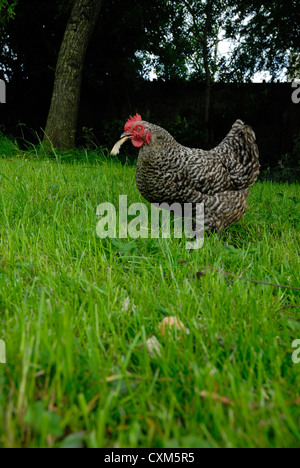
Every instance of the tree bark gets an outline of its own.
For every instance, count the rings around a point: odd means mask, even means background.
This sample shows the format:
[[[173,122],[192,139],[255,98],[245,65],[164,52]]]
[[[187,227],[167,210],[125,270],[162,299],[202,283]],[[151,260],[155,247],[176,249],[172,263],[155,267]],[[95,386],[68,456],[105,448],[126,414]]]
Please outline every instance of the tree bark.
[[[206,19],[203,38],[203,54],[205,74],[206,79],[205,82],[204,107],[204,118],[205,138],[205,142],[207,145],[210,141],[211,136],[210,129],[210,121],[211,99],[211,88],[212,80],[210,68],[209,63],[208,35],[211,25],[211,0],[208,0],[206,7]]]
[[[44,142],[51,142],[53,146],[59,150],[66,150],[74,147],[81,88],[83,66],[86,52],[90,38],[95,26],[102,6],[103,0],[75,0],[74,4],[66,29],[59,54],[57,63],[53,93],[45,131]]]

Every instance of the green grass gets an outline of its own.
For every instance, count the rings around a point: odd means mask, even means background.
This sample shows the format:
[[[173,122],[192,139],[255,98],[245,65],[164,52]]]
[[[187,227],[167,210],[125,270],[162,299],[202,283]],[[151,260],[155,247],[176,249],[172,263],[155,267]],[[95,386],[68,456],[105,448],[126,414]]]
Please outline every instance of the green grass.
[[[0,447],[50,447],[55,446],[122,447],[300,447],[300,366],[292,363],[292,342],[300,337],[300,309],[292,306],[300,304],[299,291],[256,284],[228,277],[218,271],[209,271],[203,276],[197,274],[201,265],[211,266],[249,279],[299,287],[299,185],[257,183],[252,189],[247,213],[243,220],[224,233],[206,238],[203,250],[187,252],[184,240],[175,239],[101,240],[96,236],[96,207],[105,200],[117,205],[119,195],[128,194],[128,204],[143,201],[135,186],[134,167],[122,166],[118,161],[64,162],[32,159],[25,153],[16,158],[0,160],[0,338],[7,343],[7,364],[0,365]],[[190,335],[161,337],[158,324],[167,316],[177,316],[190,331]],[[147,338],[157,336],[162,346],[161,357],[150,357],[145,346]]]

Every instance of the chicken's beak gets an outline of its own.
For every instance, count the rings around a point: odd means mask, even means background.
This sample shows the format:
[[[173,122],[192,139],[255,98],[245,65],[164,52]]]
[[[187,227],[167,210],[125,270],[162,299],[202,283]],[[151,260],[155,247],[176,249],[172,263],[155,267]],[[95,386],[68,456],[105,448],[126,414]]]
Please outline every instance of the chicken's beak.
[[[131,138],[132,135],[127,132],[126,132],[122,134],[120,138],[121,138],[114,146],[110,154],[114,156],[118,155],[120,151],[120,149],[123,144],[126,141]]]

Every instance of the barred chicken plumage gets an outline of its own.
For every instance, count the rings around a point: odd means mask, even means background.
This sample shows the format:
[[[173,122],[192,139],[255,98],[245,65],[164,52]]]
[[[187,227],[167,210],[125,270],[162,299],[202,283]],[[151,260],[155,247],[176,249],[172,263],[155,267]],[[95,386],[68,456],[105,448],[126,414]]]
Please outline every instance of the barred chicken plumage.
[[[125,126],[125,133],[121,136],[121,140],[113,147],[112,154],[118,154],[121,146],[126,140],[130,139],[135,147],[140,148],[137,164],[136,181],[138,189],[142,195],[148,202],[161,204],[186,203],[204,203],[205,209],[205,230],[218,232],[241,219],[245,213],[249,191],[249,187],[253,185],[258,177],[260,168],[258,148],[256,142],[255,134],[250,126],[244,124],[241,120],[237,120],[224,140],[215,148],[209,151],[188,148],[176,142],[174,138],[164,129],[156,125],[142,120],[142,116],[138,115],[129,119]]]

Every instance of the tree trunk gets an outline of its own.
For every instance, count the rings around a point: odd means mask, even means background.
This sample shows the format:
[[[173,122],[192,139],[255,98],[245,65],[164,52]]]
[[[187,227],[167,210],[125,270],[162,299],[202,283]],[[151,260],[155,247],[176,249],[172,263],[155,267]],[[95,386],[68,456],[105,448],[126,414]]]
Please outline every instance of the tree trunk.
[[[209,144],[210,142],[211,134],[210,125],[210,121],[211,99],[211,78],[209,68],[206,72],[205,90],[204,95],[204,118],[205,140],[205,144]],[[205,58],[204,61],[205,63]]]
[[[212,8],[211,0],[208,0],[206,6],[206,20],[204,29],[203,40],[203,54],[205,74],[206,79],[205,82],[204,107],[204,118],[205,140],[205,144],[209,144],[211,137],[210,121],[211,99],[211,89],[212,79],[210,67],[209,62],[209,56],[208,37],[209,31],[211,27],[211,6]]]
[[[74,147],[80,97],[83,65],[88,43],[97,21],[99,15],[103,0],[75,0],[62,43],[58,58],[53,92],[50,109],[46,125],[44,141],[52,143],[54,147],[60,150],[66,150]]]

